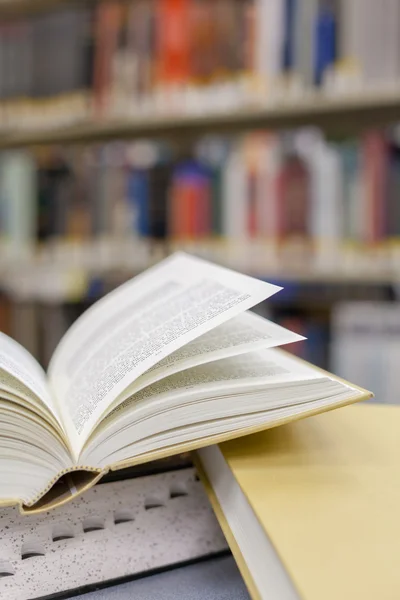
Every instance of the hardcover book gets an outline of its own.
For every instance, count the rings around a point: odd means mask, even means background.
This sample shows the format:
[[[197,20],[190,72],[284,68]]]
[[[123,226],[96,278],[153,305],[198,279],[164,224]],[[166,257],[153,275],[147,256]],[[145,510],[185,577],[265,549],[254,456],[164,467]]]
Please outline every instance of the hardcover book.
[[[278,287],[183,254],[175,254],[110,293],[87,310],[68,330],[54,352],[46,374],[30,353],[4,334],[0,334],[0,504],[19,504],[24,511],[46,510],[70,499],[95,483],[107,472],[191,450],[359,400],[369,394],[274,348],[303,338],[247,310],[279,291]]]

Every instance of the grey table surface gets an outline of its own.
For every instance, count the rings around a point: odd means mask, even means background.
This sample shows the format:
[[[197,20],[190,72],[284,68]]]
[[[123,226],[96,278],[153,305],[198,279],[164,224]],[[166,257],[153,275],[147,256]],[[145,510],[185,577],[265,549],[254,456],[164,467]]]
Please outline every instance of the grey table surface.
[[[209,560],[171,570],[118,585],[87,593],[77,596],[77,600],[225,600],[249,600],[249,596],[244,583],[232,557],[228,556],[209,559]]]

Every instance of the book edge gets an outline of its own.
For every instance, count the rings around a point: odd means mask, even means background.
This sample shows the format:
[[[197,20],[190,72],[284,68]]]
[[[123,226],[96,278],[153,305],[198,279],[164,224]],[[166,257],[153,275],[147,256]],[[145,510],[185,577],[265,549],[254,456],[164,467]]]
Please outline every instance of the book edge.
[[[234,557],[235,561],[244,581],[252,600],[262,600],[261,596],[256,586],[250,571],[227,521],[220,504],[203,468],[200,459],[194,451],[193,456],[193,461],[200,479],[204,487],[211,505],[226,539]]]

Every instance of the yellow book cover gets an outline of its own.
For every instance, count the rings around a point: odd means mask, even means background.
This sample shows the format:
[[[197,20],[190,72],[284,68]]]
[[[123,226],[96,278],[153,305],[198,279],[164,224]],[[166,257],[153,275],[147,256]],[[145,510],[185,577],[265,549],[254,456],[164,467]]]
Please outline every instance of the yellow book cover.
[[[275,600],[393,600],[400,598],[400,572],[398,561],[400,554],[400,406],[366,404],[361,406],[351,406],[198,451],[197,459],[215,510],[252,597]]]

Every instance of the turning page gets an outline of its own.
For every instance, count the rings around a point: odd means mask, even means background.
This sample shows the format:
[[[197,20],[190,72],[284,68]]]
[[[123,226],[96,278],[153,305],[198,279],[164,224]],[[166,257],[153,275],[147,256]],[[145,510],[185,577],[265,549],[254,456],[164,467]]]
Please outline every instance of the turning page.
[[[204,364],[234,356],[243,355],[256,350],[276,347],[305,339],[304,337],[249,311],[248,310],[206,333],[169,355],[149,369],[141,376],[119,396],[117,402],[130,397],[140,390],[152,384],[173,374]],[[109,410],[114,407],[110,406]]]
[[[140,376],[168,355],[202,335],[271,296],[281,288],[183,254],[176,254],[120,287],[98,302],[79,319],[75,323],[60,342],[49,367],[49,379],[51,387],[56,397],[76,460],[92,429],[111,404]]]

